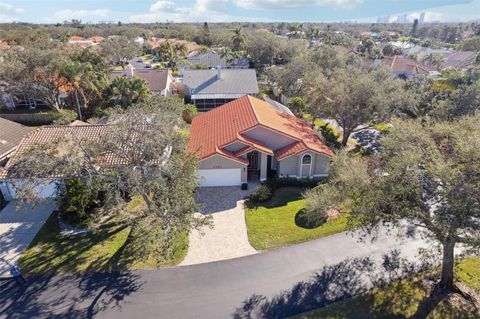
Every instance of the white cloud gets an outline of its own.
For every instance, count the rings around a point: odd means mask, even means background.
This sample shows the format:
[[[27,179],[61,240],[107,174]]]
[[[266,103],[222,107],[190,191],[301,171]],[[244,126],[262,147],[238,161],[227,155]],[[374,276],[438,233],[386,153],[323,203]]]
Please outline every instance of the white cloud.
[[[170,9],[174,7],[174,2],[166,0],[162,0],[156,2],[150,6],[150,12],[155,12],[160,11],[163,9]]]
[[[175,7],[175,3],[169,1],[165,1],[158,1],[151,5],[149,13],[133,15],[128,18],[134,22],[146,22],[169,21],[181,22],[200,21],[218,22],[229,21],[230,18],[226,11],[226,6],[227,0],[196,0],[192,6],[183,6]]]
[[[64,10],[58,11],[54,13],[54,16],[59,19],[64,20],[79,19],[93,17],[104,17],[108,16],[110,10],[106,9],[86,10],[74,10],[66,9]]]
[[[19,14],[24,12],[24,9],[19,7],[14,6],[8,3],[2,2],[0,2],[0,10],[3,14],[1,15],[10,14]]]
[[[363,2],[363,0],[232,0],[238,7],[249,9],[287,9],[296,8],[304,6],[328,6],[336,8],[352,8],[357,6]]]
[[[0,23],[4,23],[16,21],[17,19],[17,15],[20,14],[24,13],[24,9],[4,2],[0,2]]]

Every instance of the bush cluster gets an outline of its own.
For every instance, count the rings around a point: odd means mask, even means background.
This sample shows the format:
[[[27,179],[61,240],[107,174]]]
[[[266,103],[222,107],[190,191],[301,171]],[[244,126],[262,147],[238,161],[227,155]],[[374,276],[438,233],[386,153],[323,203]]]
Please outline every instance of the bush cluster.
[[[78,178],[73,178],[65,181],[65,188],[60,192],[58,202],[60,215],[61,219],[73,225],[83,225],[87,222],[90,215],[94,209],[98,207],[102,199],[102,194],[100,186],[98,182],[92,181],[88,183]]]
[[[316,179],[303,178],[299,179],[290,177],[274,177],[268,180],[267,179],[267,184],[273,192],[275,190],[282,187],[292,187],[311,188],[317,186],[320,180]]]
[[[265,202],[266,201],[272,197],[272,192],[270,188],[266,185],[262,185],[256,190],[257,191],[249,196],[249,200],[255,203]]]

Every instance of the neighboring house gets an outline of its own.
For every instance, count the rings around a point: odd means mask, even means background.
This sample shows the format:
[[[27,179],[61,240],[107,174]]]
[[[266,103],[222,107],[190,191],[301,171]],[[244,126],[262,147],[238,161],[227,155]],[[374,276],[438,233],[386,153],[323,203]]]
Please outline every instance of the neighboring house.
[[[321,138],[306,122],[273,107],[266,102],[254,97],[247,95],[210,111],[196,116],[192,122],[188,151],[197,156],[199,160],[199,174],[201,178],[200,186],[234,186],[246,183],[250,180],[266,180],[269,172],[276,171],[279,176],[297,178],[321,178],[327,176],[331,158],[335,155],[324,143]]]
[[[434,55],[438,54],[444,56],[453,53],[453,50],[449,49],[433,49],[429,47],[425,47],[416,45],[408,48],[403,49],[403,56],[407,57],[412,56],[416,56],[418,60],[422,60],[425,57],[431,54],[435,54]]]
[[[187,52],[191,52],[200,48],[200,46],[196,42],[173,38],[169,39],[163,38],[159,38],[151,37],[147,42],[152,48],[156,48],[160,47],[163,43],[168,41],[171,45],[185,45],[187,50]]]
[[[385,57],[380,60],[367,60],[366,64],[367,68],[377,67],[380,65],[384,65],[388,67],[391,71],[393,76],[405,79],[409,79],[418,76],[433,76],[439,74],[436,70],[425,65],[412,59],[407,58],[402,56],[397,55],[392,57]]]
[[[147,82],[151,92],[164,96],[172,96],[175,92],[175,83],[170,71],[165,69],[135,69],[129,66],[124,70],[120,70],[112,71],[109,78],[113,79],[118,76],[135,77],[141,78]]]
[[[190,70],[184,71],[183,84],[185,88],[185,103],[194,103],[199,111],[204,111],[209,110],[246,95],[256,95],[259,91],[255,70],[253,69],[223,69],[217,66],[217,69],[209,70]]]
[[[70,136],[75,143],[80,143],[84,141],[88,141],[99,137],[106,132],[107,125],[82,125],[78,122],[70,126],[44,126],[32,131],[21,140],[14,154],[7,163],[4,170],[0,171],[0,190],[7,201],[17,198],[15,186],[22,182],[22,180],[13,178],[11,170],[21,157],[28,153],[31,148],[46,143],[55,141],[57,139]],[[45,177],[41,185],[37,187],[36,191],[39,198],[47,198],[56,196],[61,181],[59,177],[56,176],[52,177]],[[101,165],[114,165],[118,164],[118,159],[107,157],[107,160]]]
[[[234,60],[229,61],[219,53],[211,51],[205,53],[194,51],[187,56],[188,62],[192,64],[194,67],[199,66],[205,66],[208,68],[215,68],[218,66],[229,69],[248,69],[250,65],[250,61],[247,57],[237,58],[232,59]]]
[[[0,117],[0,167],[4,166],[8,161],[11,156],[12,156],[23,138],[34,129],[5,119]]]
[[[443,66],[445,68],[453,67],[459,70],[466,70],[471,68],[475,66],[477,54],[480,54],[480,53],[471,51],[459,51],[451,53],[444,55],[444,60],[445,62]]]

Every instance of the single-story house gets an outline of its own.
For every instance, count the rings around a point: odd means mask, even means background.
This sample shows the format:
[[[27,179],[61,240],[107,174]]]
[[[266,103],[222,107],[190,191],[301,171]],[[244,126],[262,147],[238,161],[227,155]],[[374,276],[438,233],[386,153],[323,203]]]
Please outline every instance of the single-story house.
[[[467,51],[458,51],[448,54],[444,54],[444,62],[443,68],[448,68],[452,67],[461,70],[465,70],[473,68],[476,64],[476,59],[479,52]]]
[[[235,186],[253,180],[265,181],[269,172],[276,171],[279,176],[297,178],[321,178],[327,176],[331,159],[334,155],[331,149],[327,147],[320,136],[304,121],[294,116],[276,109],[266,102],[255,97],[247,95],[195,117],[192,122],[188,151],[196,155],[199,160],[199,174],[201,178],[200,186]]]
[[[148,84],[150,91],[156,94],[164,96],[172,96],[175,92],[175,82],[170,71],[166,69],[135,69],[131,66],[127,66],[126,70],[116,70],[111,72],[110,77],[112,79],[119,76],[133,77],[137,77],[145,80]]]
[[[391,57],[385,57],[380,60],[367,60],[366,63],[367,68],[376,67],[380,65],[384,65],[390,69],[393,76],[405,79],[410,79],[417,76],[434,76],[440,74],[436,70],[422,63],[409,58],[398,55]]]
[[[216,68],[219,64],[222,68],[235,69],[248,69],[250,65],[250,61],[247,57],[235,58],[233,60],[229,61],[219,53],[214,51],[210,51],[203,53],[199,51],[192,51],[187,57],[187,61],[195,67],[200,66],[205,66],[208,68]]]
[[[5,199],[9,201],[17,198],[16,186],[23,181],[12,174],[15,166],[33,147],[37,147],[43,143],[47,143],[62,138],[70,136],[77,143],[86,142],[99,137],[106,132],[108,125],[81,125],[83,124],[75,121],[73,125],[65,126],[43,126],[32,131],[24,137],[18,145],[15,152],[4,168],[0,170],[0,191]],[[37,197],[44,198],[55,197],[57,193],[59,184],[61,186],[61,181],[58,176],[47,176],[36,187]],[[106,160],[102,165],[117,165],[119,160],[112,157],[107,157]]]
[[[17,148],[23,138],[29,133],[34,129],[27,126],[22,125],[12,121],[10,121],[0,117],[0,167],[4,166]]]
[[[188,70],[184,71],[184,76],[182,82],[184,86],[185,98],[185,103],[193,103],[199,111],[206,111],[217,107],[246,95],[257,95],[259,91],[255,69],[222,69],[220,65],[216,69],[206,70]]]

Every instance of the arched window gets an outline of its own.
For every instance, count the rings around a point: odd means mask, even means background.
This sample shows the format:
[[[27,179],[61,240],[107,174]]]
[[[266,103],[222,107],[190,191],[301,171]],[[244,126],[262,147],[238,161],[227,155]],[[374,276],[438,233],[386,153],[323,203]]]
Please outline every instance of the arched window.
[[[311,176],[312,156],[308,154],[304,154],[301,160],[300,175],[302,177],[309,177]]]
[[[305,154],[302,159],[302,164],[311,164],[311,155],[307,154]]]

